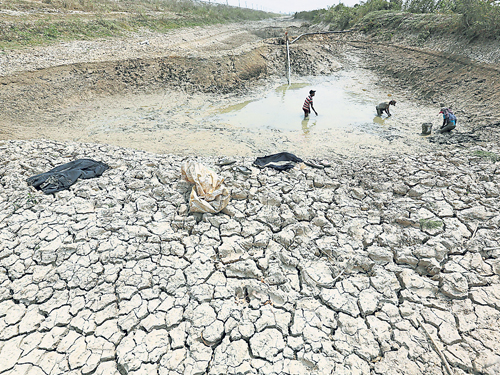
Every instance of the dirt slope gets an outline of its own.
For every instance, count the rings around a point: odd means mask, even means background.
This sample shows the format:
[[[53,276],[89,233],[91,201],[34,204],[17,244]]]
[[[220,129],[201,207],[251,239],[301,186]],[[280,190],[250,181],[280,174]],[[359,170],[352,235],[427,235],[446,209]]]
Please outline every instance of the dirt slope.
[[[300,21],[284,18],[241,24],[176,30],[168,34],[145,33],[120,40],[80,41],[17,51],[8,51],[0,56],[0,103],[2,110],[0,121],[0,139],[26,139],[44,137],[60,140],[79,140],[77,136],[67,135],[80,130],[63,125],[73,118],[81,117],[82,113],[74,110],[75,106],[85,113],[91,100],[135,93],[163,93],[170,89],[188,95],[198,94],[207,95],[207,100],[216,101],[218,96],[226,94],[239,95],[283,77],[285,69],[285,51],[281,40],[286,30],[292,37],[315,30]],[[337,68],[337,61],[342,61],[345,68],[354,67],[365,68],[376,72],[382,86],[409,98],[437,108],[444,105],[453,107],[458,115],[462,133],[468,134],[465,138],[449,137],[438,142],[451,142],[496,137],[500,119],[497,109],[500,102],[499,64],[475,61],[469,47],[468,57],[436,49],[439,44],[435,41],[426,48],[411,46],[411,38],[387,43],[360,34],[330,34],[304,37],[292,46],[292,69],[296,75],[328,74]],[[488,129],[484,135],[475,134],[482,129]],[[85,138],[90,141],[103,142],[103,139]],[[485,61],[483,53],[476,59]]]

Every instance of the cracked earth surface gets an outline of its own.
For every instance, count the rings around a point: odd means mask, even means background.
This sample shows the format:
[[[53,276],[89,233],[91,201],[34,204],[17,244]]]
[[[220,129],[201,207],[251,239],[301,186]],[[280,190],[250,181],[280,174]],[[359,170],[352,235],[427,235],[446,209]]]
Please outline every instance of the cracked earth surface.
[[[417,61],[413,52],[382,53],[380,48],[366,49],[366,40],[349,41],[372,69],[386,72],[388,79],[402,83],[408,92],[418,92],[427,103],[452,102],[460,115],[461,129],[450,136],[433,136],[425,152],[376,156],[323,154],[333,166],[320,170],[300,164],[287,173],[252,167],[254,156],[235,157],[236,165],[249,167],[253,173],[247,177],[231,166],[216,168],[217,157],[193,157],[223,176],[232,198],[229,205],[221,214],[189,214],[188,201],[191,186],[179,177],[183,156],[157,154],[109,145],[55,140],[0,140],[0,374],[352,374],[381,375],[404,374],[499,374],[500,370],[500,246],[499,184],[500,172],[495,82],[485,79],[467,63],[448,61],[445,69],[465,69],[447,86],[462,84],[459,96],[431,91],[432,80],[446,75],[434,69],[442,57],[431,55]],[[3,79],[2,100],[12,100],[3,120],[12,125],[20,112],[28,116],[35,106],[59,101],[68,93],[82,91],[91,96],[103,88],[82,78],[108,74],[112,89],[124,85],[109,72],[122,72],[123,64],[106,62],[103,66],[71,66],[24,73],[8,73]],[[37,192],[26,186],[26,178],[78,158],[92,158],[112,166],[99,178],[79,181],[68,190],[52,196]],[[319,38],[318,44],[295,49],[303,64],[295,69],[303,74],[317,74],[334,60],[324,56],[325,46],[345,45]],[[192,69],[193,62],[187,59],[172,76],[185,78],[172,83],[208,91],[218,82],[204,79]],[[240,89],[261,73],[262,61],[255,56],[239,61],[246,68],[222,89]],[[133,79],[128,66],[127,83],[156,85],[151,73]],[[277,73],[281,58],[267,64],[267,74]],[[44,92],[40,101],[33,100],[33,92]],[[323,55],[319,65],[308,64]],[[68,84],[67,91],[51,90]],[[42,77],[53,82],[45,87]],[[403,58],[407,65],[397,68]],[[60,70],[65,78],[58,82]]]
[[[413,156],[351,161],[342,158],[331,160],[333,167],[318,170],[300,165],[286,173],[254,168],[248,158],[237,159],[237,164],[252,168],[251,176],[215,166],[216,159],[197,158],[223,176],[233,199],[222,214],[188,214],[189,184],[180,179],[181,158],[106,146],[48,141],[4,141],[0,146],[1,164],[0,225],[0,374],[328,374],[444,374],[442,352],[454,374],[496,374],[500,369],[499,343],[500,303],[499,191],[500,163],[480,156],[474,149],[445,151],[427,157]],[[26,177],[45,171],[48,163],[55,165],[85,156],[108,163],[112,167],[99,178],[79,182],[55,197],[33,193],[25,184]],[[425,330],[429,332],[439,349],[434,348]]]

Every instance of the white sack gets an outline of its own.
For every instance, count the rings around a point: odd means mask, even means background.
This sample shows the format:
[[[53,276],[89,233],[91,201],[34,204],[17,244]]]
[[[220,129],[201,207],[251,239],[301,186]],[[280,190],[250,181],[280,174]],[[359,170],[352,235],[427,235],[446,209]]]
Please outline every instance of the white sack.
[[[187,181],[194,184],[190,197],[190,211],[204,213],[218,213],[228,205],[230,199],[230,195],[228,189],[223,184],[224,179],[220,177],[213,171],[201,164],[187,161],[183,163],[181,169],[182,177]]]

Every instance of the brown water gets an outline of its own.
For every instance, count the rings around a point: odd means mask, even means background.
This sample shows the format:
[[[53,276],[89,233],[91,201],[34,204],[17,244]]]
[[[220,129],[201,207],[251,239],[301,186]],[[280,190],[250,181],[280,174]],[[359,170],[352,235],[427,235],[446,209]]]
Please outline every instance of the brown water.
[[[299,77],[297,83],[281,85],[266,93],[260,98],[256,98],[213,109],[212,114],[204,118],[204,122],[257,131],[275,131],[301,144],[310,152],[327,148],[347,154],[357,149],[387,150],[402,151],[420,146],[427,147],[427,141],[420,135],[422,122],[439,123],[436,108],[420,106],[403,98],[396,98],[393,93],[381,92],[377,87],[375,78],[361,70],[348,72],[342,71],[330,76],[312,77]],[[313,98],[317,116],[313,112],[305,119],[301,108],[311,89],[316,90],[316,94]],[[398,99],[395,107],[391,106],[390,111],[393,116],[377,116],[375,106],[381,102]]]
[[[326,79],[312,78],[311,82],[297,83],[277,87],[258,100],[246,101],[219,109],[215,115],[211,116],[209,120],[228,124],[239,127],[277,129],[284,131],[296,131],[301,129],[306,133],[313,131],[319,131],[328,129],[342,131],[360,128],[376,133],[378,128],[384,121],[379,118],[374,124],[373,119],[376,114],[372,99],[367,92],[357,92],[351,77],[343,75],[337,75]],[[318,117],[313,112],[309,118],[305,120],[301,107],[311,88],[317,91],[314,99],[314,106],[318,113]]]

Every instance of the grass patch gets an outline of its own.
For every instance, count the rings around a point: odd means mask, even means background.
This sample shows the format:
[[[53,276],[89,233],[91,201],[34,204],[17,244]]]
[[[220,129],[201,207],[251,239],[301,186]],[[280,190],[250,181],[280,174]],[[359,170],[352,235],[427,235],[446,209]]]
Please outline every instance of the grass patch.
[[[417,34],[421,37],[426,38],[432,34],[445,34],[458,30],[460,23],[460,16],[456,15],[420,14],[416,14],[405,12],[372,12],[359,21],[358,27],[363,31],[370,32],[376,29],[382,29],[391,30],[394,32],[408,32]]]
[[[481,150],[477,150],[472,152],[472,155],[483,158],[491,160],[492,162],[496,162],[500,160],[500,156],[494,153],[486,151]]]
[[[470,40],[479,39],[500,40],[500,3],[496,1],[472,0],[437,1],[409,0],[402,1],[396,0],[368,0],[352,7],[345,6],[341,3],[335,6],[309,12],[300,12],[295,14],[296,18],[305,19],[315,23],[324,23],[329,24],[331,30],[342,30],[355,27],[367,32],[378,34],[379,29],[383,35],[397,32],[402,30],[407,31],[418,32],[418,38],[424,40],[435,33],[446,34],[458,33]]]
[[[0,2],[0,9],[6,12],[0,14],[0,50],[8,48],[12,49],[26,46],[50,44],[58,41],[83,40],[107,37],[119,37],[131,32],[146,29],[157,32],[164,32],[171,29],[252,20],[257,20],[277,16],[271,13],[216,4],[201,3],[191,0],[126,0],[122,1],[102,0],[47,0],[37,1],[13,0],[8,2]]]
[[[419,221],[421,229],[425,229],[430,230],[440,228],[443,226],[443,222],[438,220],[423,219],[419,219],[421,220]]]
[[[116,20],[95,19],[86,21],[75,18],[62,21],[58,21],[42,20],[33,22],[13,23],[0,23],[0,47],[7,48],[13,48],[20,46],[46,44],[52,41],[76,39],[87,39],[121,35],[124,31],[128,29],[127,24]]]
[[[14,213],[15,213],[20,209],[24,207],[29,208],[39,203],[38,199],[30,192],[28,192],[26,196],[22,198],[16,199],[16,200],[12,202],[13,212]]]

